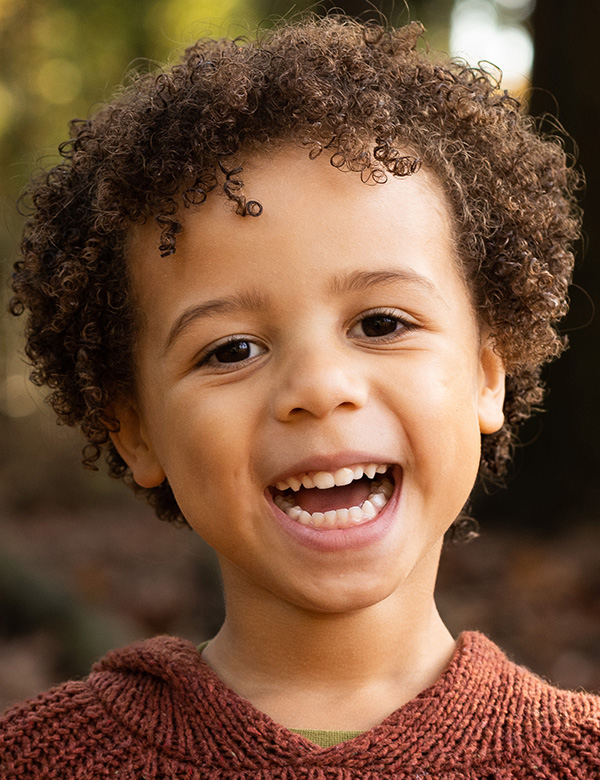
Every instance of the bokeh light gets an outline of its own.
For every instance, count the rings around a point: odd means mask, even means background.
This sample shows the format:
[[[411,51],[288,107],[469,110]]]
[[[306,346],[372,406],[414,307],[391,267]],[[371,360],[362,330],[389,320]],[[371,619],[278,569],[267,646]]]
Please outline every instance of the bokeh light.
[[[535,6],[535,0],[496,0],[496,5],[514,14],[525,18],[531,15]]]
[[[71,103],[79,94],[83,82],[81,71],[74,63],[62,58],[55,58],[44,61],[35,78],[35,86],[39,95],[49,102],[58,105],[65,105]]]
[[[10,89],[9,89],[0,82],[0,136],[10,127],[14,113],[17,108],[15,99]]]
[[[239,0],[205,0],[200,4],[195,0],[159,0],[150,9],[145,18],[145,25],[148,30],[158,32],[173,42],[175,48],[179,49],[182,44],[188,44],[194,40],[205,35],[227,35],[227,21],[239,21],[248,16],[248,10],[245,14]],[[233,36],[243,34],[243,30],[232,31]]]
[[[491,62],[503,72],[502,85],[511,91],[522,92],[528,85],[533,63],[534,50],[532,38],[528,30],[518,19],[524,20],[534,7],[531,0],[496,0],[459,0],[455,4],[451,17],[450,40],[450,50],[453,56],[461,57],[472,65],[476,65],[480,62]],[[503,14],[501,6],[508,12],[516,12]]]

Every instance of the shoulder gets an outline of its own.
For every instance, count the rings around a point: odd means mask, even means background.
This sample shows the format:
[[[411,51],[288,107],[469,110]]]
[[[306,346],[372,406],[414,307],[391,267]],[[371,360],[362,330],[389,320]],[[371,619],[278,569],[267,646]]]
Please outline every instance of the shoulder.
[[[94,733],[103,717],[102,709],[85,681],[72,681],[59,686],[8,711],[0,720],[0,777],[10,779],[18,777],[45,778],[55,778],[56,766],[70,762],[73,752],[87,749],[94,740]]]
[[[465,641],[465,649],[470,655],[471,674],[483,684],[479,691],[481,707],[478,714],[483,735],[487,732],[486,747],[490,754],[495,753],[498,762],[507,761],[529,773],[523,776],[593,778],[600,777],[600,697],[592,694],[558,689],[525,668],[513,662],[489,640],[479,634],[469,634]]]
[[[521,667],[517,667],[515,678],[517,685],[513,702],[513,712],[517,715],[519,706],[523,706],[522,726],[520,730],[523,753],[527,758],[526,763],[534,768],[541,767],[555,768],[559,777],[567,777],[569,772],[573,772],[575,777],[600,777],[600,697],[588,693],[560,690]]]
[[[161,637],[132,645],[111,653],[93,667],[92,673],[84,680],[67,682],[11,709],[0,720],[0,777],[4,780],[27,777],[33,779],[96,777],[117,770],[126,751],[133,754],[135,737],[128,723],[143,719],[150,721],[157,716],[162,699],[173,680],[178,678],[184,686],[187,671],[199,655],[190,643],[170,637]],[[88,767],[89,775],[81,770],[84,765]]]

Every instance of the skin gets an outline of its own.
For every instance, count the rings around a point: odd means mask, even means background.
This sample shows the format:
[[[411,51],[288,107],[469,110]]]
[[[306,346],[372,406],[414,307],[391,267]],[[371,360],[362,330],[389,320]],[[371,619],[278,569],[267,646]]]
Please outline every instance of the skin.
[[[216,550],[222,569],[227,608],[224,626],[202,655],[231,688],[283,725],[293,728],[368,729],[435,681],[451,657],[455,644],[436,610],[433,593],[443,536],[467,500],[478,471],[481,433],[492,433],[503,424],[504,367],[479,326],[455,253],[452,222],[440,186],[428,171],[369,187],[356,174],[335,171],[324,157],[310,162],[304,150],[285,147],[250,160],[245,168],[246,193],[265,207],[260,218],[239,218],[225,199],[215,194],[198,210],[186,212],[174,257],[160,259],[158,230],[150,223],[133,228],[127,255],[142,325],[137,346],[137,395],[114,405],[122,428],[113,440],[141,486],[156,486],[167,476],[187,521]],[[365,544],[324,551],[299,542],[276,518],[264,491],[279,477],[303,471],[295,466],[325,458],[337,464],[364,462],[356,453],[396,466],[402,484],[386,532]],[[231,336],[243,337],[250,346],[245,360],[223,363],[223,349],[211,357],[206,354]],[[383,310],[392,331],[375,339],[367,327]],[[242,307],[220,306],[202,314],[197,306],[234,296],[243,298]],[[352,274],[361,274],[361,289],[341,285]],[[365,277],[380,270],[389,277]]]

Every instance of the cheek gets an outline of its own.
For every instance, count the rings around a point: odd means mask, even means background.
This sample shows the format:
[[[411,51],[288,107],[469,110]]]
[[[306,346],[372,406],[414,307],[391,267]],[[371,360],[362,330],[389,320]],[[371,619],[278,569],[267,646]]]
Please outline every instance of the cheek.
[[[405,442],[408,465],[414,468],[419,480],[431,485],[441,481],[472,485],[477,473],[480,454],[480,436],[477,409],[476,372],[469,359],[448,360],[445,354],[437,360],[417,361],[399,376],[395,377],[392,405],[397,409],[397,420]]]
[[[252,457],[254,419],[250,401],[227,388],[204,393],[191,385],[189,389],[171,397],[165,407],[165,424],[160,427],[168,434],[163,440],[162,464],[182,511],[189,520],[206,514],[232,511],[249,480],[249,465]]]

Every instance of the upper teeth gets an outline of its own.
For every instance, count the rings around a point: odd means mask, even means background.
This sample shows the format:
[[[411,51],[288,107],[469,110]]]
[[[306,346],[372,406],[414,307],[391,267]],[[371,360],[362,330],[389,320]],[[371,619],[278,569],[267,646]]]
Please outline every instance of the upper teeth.
[[[394,488],[393,483],[385,477],[372,482],[370,495],[362,503],[348,507],[342,507],[322,512],[309,512],[297,505],[293,495],[279,493],[273,497],[274,504],[290,518],[302,524],[318,528],[344,528],[350,526],[360,525],[376,517],[387,504],[392,495]]]
[[[389,464],[380,464],[370,463],[343,467],[334,472],[320,471],[306,473],[290,477],[285,480],[276,483],[276,487],[282,491],[290,489],[296,492],[302,487],[325,489],[337,486],[349,485],[352,481],[360,479],[365,475],[372,480],[376,473],[383,474],[388,470]]]

